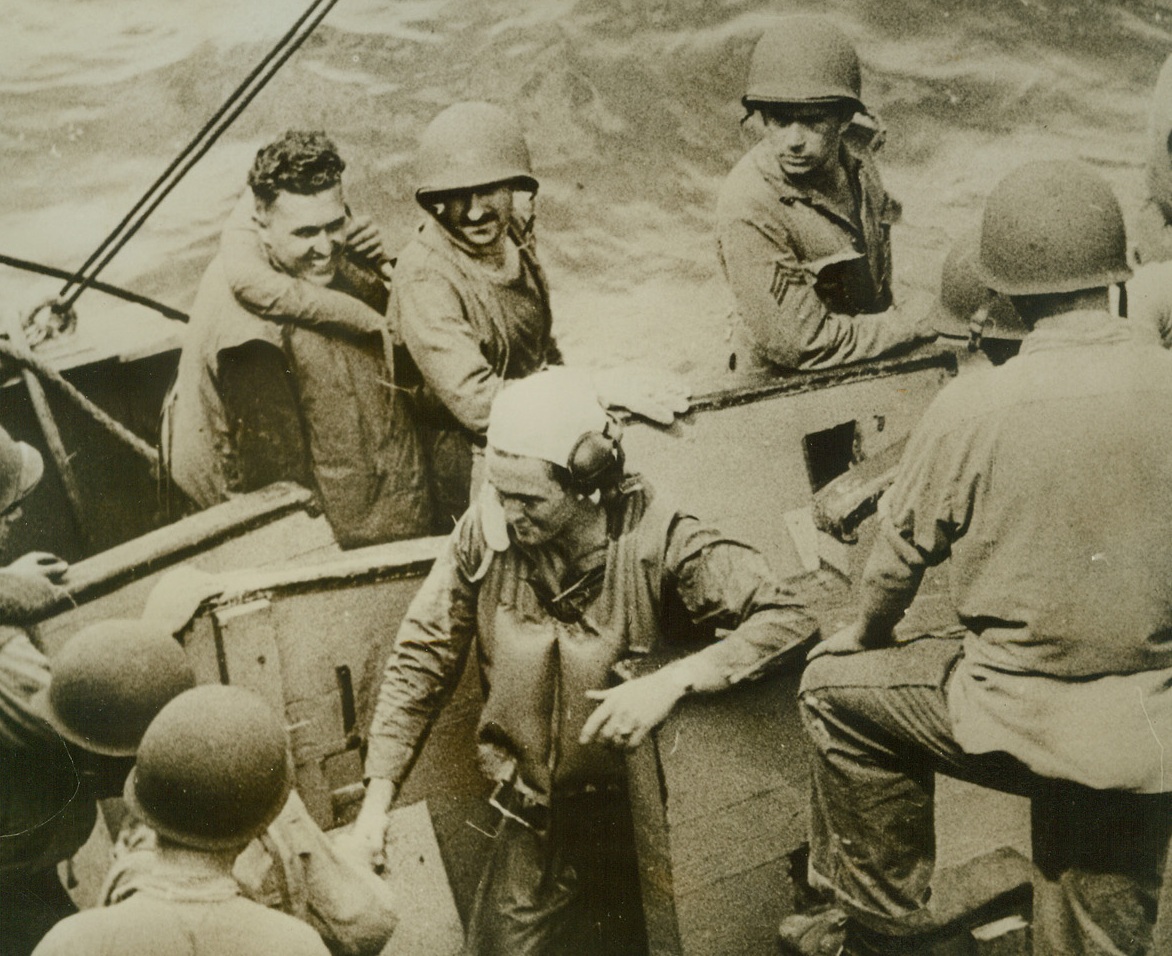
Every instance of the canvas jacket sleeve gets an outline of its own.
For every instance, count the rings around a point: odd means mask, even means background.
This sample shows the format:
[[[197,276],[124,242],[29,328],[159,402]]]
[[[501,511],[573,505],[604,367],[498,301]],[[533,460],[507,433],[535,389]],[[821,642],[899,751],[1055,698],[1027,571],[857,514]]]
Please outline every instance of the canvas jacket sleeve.
[[[21,628],[0,624],[0,752],[3,756],[5,772],[0,777],[0,831],[5,835],[0,844],[0,884],[14,887],[27,875],[44,870],[72,856],[88,839],[96,817],[96,804],[87,784],[79,775],[61,737],[41,719],[31,698],[49,683],[49,663]]]
[[[763,556],[750,546],[722,535],[690,516],[680,515],[670,530],[665,565],[666,583],[678,596],[692,622],[711,625],[726,636],[687,658],[688,686],[697,691],[718,690],[743,680],[756,678],[782,663],[788,654],[816,634],[817,624],[794,593],[779,583]],[[670,619],[664,621],[666,639],[670,642],[673,630]]]
[[[408,775],[435,718],[455,689],[475,638],[478,585],[473,579],[486,548],[473,510],[466,513],[449,538],[407,611],[386,667],[371,726],[365,773],[369,779],[390,779],[398,787]]]
[[[8,625],[0,625],[0,746],[12,749],[33,748],[54,742],[55,734],[31,708],[30,701],[34,694],[47,685],[49,680],[49,667],[47,659],[32,643],[22,629]]]
[[[766,233],[759,224],[744,218],[736,218],[721,224],[720,254],[739,315],[765,357],[772,363],[783,368],[813,370],[876,357],[916,339],[910,319],[893,308],[878,314],[848,315],[831,313],[816,290],[815,277],[798,259],[793,250]]]
[[[251,218],[251,197],[246,193],[233,211],[221,236],[221,251],[226,277],[238,302],[249,311],[263,318],[337,334],[363,335],[381,332],[385,327],[385,319],[381,313],[348,294],[295,278],[274,268],[266,256]]]
[[[954,394],[939,396],[919,424],[906,449],[893,485],[879,502],[879,528],[873,549],[865,566],[860,586],[861,610],[865,619],[893,618],[910,606],[917,592],[926,569],[948,559],[952,546],[969,523],[979,475],[974,471],[968,443],[956,434],[948,406],[955,404]]]
[[[395,287],[399,333],[429,387],[463,427],[475,435],[483,435],[487,428],[488,415],[493,399],[503,383],[503,376],[493,368],[483,351],[479,334],[466,314],[461,294],[447,278],[438,272],[421,272],[402,277]]]

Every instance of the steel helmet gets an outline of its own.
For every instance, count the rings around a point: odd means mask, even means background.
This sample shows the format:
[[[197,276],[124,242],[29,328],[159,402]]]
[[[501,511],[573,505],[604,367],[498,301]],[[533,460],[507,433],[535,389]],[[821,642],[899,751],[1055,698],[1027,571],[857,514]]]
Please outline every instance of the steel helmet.
[[[14,440],[4,429],[0,428],[0,512],[6,511],[24,499],[36,486],[43,475],[43,459],[36,449],[24,442]]]
[[[262,833],[283,808],[291,788],[292,770],[287,737],[281,722],[265,701],[255,693],[234,686],[204,685],[184,692],[164,707],[148,728],[139,747],[136,765],[126,782],[124,794],[129,806],[162,836],[182,845],[208,850],[227,849],[240,846]]]
[[[52,657],[50,683],[33,697],[32,706],[64,739],[84,749],[107,756],[134,756],[149,724],[167,703],[196,684],[195,675],[181,646],[156,623],[134,620],[109,620],[84,627]]]
[[[838,28],[822,18],[810,16],[784,17],[763,34],[754,48],[750,62],[747,86],[742,102],[747,110],[761,104],[824,103],[848,101],[859,111],[864,109],[861,99],[861,75],[859,59],[853,44]]]
[[[1116,198],[1103,178],[1078,162],[1068,161],[1042,161],[1026,164],[1006,176],[994,189],[985,203],[977,268],[980,277],[990,289],[1011,296],[1066,293],[1109,286],[1129,279],[1124,221]]]
[[[1010,301],[1004,296],[990,290],[979,277],[976,270],[976,260],[979,243],[979,233],[975,230],[956,241],[947,256],[942,269],[940,291],[933,315],[933,324],[939,334],[946,337],[1022,340],[1028,331]]]
[[[417,201],[424,204],[430,195],[496,184],[511,183],[526,191],[535,192],[539,185],[533,175],[529,153],[518,122],[505,110],[498,106],[483,102],[466,102],[453,105],[434,118],[421,136],[417,158]]]

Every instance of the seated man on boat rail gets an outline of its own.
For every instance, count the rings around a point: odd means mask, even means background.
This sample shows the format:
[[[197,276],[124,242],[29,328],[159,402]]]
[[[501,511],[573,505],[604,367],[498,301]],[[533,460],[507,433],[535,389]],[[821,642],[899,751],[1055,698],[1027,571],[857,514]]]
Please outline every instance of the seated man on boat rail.
[[[880,502],[880,527],[861,581],[858,621],[815,647],[801,684],[801,711],[814,747],[810,883],[833,892],[842,910],[787,918],[781,929],[787,952],[846,956],[913,956],[933,952],[934,786],[936,772],[1031,797],[1034,879],[1032,935],[1037,956],[1168,952],[1151,942],[1172,818],[1172,781],[1164,756],[1172,744],[1172,495],[1172,358],[1153,334],[1109,312],[1109,287],[1130,277],[1120,206],[1102,177],[1071,161],[1024,165],[996,186],[985,207],[976,269],[987,287],[1009,298],[1027,330],[1018,355],[1000,365],[960,376],[938,394],[910,439],[892,486]],[[892,633],[918,592],[926,570],[947,560],[963,639],[926,636],[901,641]]]
[[[200,283],[172,392],[165,407],[163,458],[175,483],[201,508],[277,480],[294,480],[315,489],[340,545],[349,547],[427,534],[430,526],[427,496],[419,494],[418,444],[412,418],[392,384],[380,317],[388,295],[381,275],[369,266],[371,247],[379,249],[369,229],[350,233],[351,220],[342,190],[343,161],[325,134],[290,131],[259,151],[249,176],[251,216],[238,208],[225,234],[224,245]],[[303,286],[321,286],[324,299],[298,293]],[[347,253],[347,233],[357,240],[359,256]]]
[[[465,953],[492,956],[587,953],[627,954],[645,952],[630,816],[625,795],[623,752],[637,747],[685,695],[717,692],[779,666],[811,637],[817,626],[753,548],[728,538],[658,497],[640,477],[625,472],[621,445],[587,375],[557,367],[505,386],[496,396],[487,423],[486,485],[455,529],[405,616],[388,663],[371,727],[366,770],[370,783],[350,840],[367,861],[381,854],[390,807],[473,649],[486,695],[477,733],[482,771],[498,787],[493,799],[503,818],[467,929]],[[648,675],[609,689],[612,669],[621,658],[669,648],[693,649],[704,646]]]

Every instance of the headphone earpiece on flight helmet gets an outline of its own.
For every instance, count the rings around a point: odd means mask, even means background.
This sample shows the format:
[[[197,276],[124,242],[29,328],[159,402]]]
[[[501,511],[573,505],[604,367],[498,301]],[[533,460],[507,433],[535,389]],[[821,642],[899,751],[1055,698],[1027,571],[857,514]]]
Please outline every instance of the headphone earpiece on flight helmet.
[[[616,425],[612,420],[603,431],[588,431],[582,434],[570,451],[566,466],[573,490],[585,497],[600,491],[605,492],[617,486],[623,477],[625,457]]]

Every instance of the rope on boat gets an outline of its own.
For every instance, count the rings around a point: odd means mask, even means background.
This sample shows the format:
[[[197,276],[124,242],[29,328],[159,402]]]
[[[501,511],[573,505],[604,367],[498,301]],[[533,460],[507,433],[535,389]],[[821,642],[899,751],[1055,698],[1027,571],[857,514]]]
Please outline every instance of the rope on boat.
[[[146,220],[316,29],[339,0],[311,0],[309,6],[237,87],[74,274],[15,257],[0,255],[0,264],[67,280],[57,298],[38,307],[37,312],[47,309],[69,321],[78,298],[91,287],[149,307],[168,317],[186,321],[187,315],[157,302],[97,281],[97,276],[142,226]],[[98,425],[147,461],[155,474],[159,474],[159,453],[84,395],[62,375],[20,343],[0,337],[0,356],[57,388],[71,402]]]
[[[313,0],[306,10],[224,102],[79,269],[60,291],[58,307],[63,311],[70,310],[82,293],[93,284],[97,276],[139,229],[172,190],[196,164],[312,33],[334,6],[338,0]]]
[[[89,287],[123,300],[149,308],[168,318],[183,322],[188,322],[188,315],[180,310],[148,297],[92,278]],[[70,281],[74,280],[74,273],[41,263],[0,253],[0,264],[36,274]],[[49,304],[50,308],[58,303],[54,300]]]
[[[56,370],[28,350],[7,339],[0,338],[0,355],[23,369],[31,371],[43,381],[54,385],[67,399],[104,429],[126,445],[147,462],[157,474],[159,463],[159,455],[155,449],[112,417],[89,399]]]

